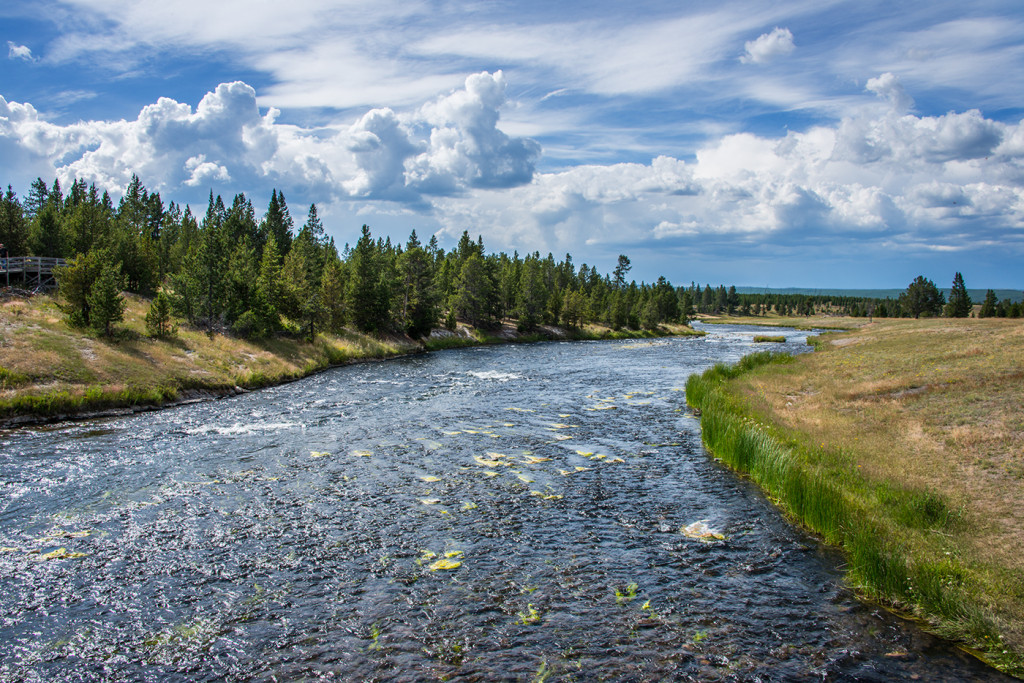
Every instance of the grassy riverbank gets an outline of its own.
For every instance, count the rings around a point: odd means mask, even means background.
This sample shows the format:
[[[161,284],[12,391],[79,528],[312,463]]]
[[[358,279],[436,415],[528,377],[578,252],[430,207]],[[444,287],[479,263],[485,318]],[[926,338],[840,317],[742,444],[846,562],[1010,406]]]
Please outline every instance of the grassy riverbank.
[[[256,342],[223,335],[212,335],[183,327],[169,339],[152,339],[144,335],[144,319],[150,301],[130,296],[118,337],[110,340],[68,326],[54,299],[44,296],[0,300],[0,424],[15,424],[91,412],[155,406],[196,398],[228,394],[298,379],[333,365],[455,347],[549,339],[593,339],[700,334],[686,326],[669,326],[658,333],[618,331],[592,325],[580,330],[546,328],[533,335],[519,335],[512,326],[489,332],[460,326],[455,332],[439,331],[422,343],[399,335],[377,337],[349,331],[341,335],[319,334],[313,344],[288,335]]]
[[[869,323],[869,318],[818,314],[811,316],[781,316],[773,314],[755,316],[703,315],[698,316],[698,321],[707,324],[737,324],[770,327],[785,327],[803,330],[821,329],[836,330],[856,329]]]
[[[824,335],[815,353],[793,359],[765,352],[747,358],[734,368],[717,367],[688,382],[687,398],[701,412],[704,440],[714,455],[758,482],[785,511],[846,553],[849,583],[863,594],[926,621],[932,630],[962,643],[1002,670],[1024,676],[1024,366],[1024,326],[1018,320],[881,320],[849,333]]]

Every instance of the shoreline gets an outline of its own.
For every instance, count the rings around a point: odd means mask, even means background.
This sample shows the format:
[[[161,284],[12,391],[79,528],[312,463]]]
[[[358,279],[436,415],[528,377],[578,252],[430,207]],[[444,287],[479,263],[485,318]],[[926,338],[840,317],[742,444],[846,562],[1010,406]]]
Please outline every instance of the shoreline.
[[[972,381],[1004,382],[1014,357],[1021,356],[1020,327],[996,322],[900,321],[858,329],[835,340],[832,335],[814,341],[819,352],[795,357],[766,351],[749,354],[733,366],[717,365],[687,382],[687,401],[701,420],[702,441],[712,456],[757,485],[787,517],[845,556],[845,582],[860,596],[915,621],[1002,672],[1019,677],[1024,675],[1024,585],[1019,568],[1020,527],[1013,515],[1019,503],[993,482],[993,468],[977,469],[975,448],[956,446],[966,435],[962,403]],[[990,401],[977,417],[980,433],[1009,410],[1013,425],[1015,406],[1006,404],[1020,389],[983,385],[978,395]],[[981,334],[1001,334],[1002,343],[984,352],[975,346]],[[989,503],[979,491],[996,488],[989,498],[1011,497],[1005,504],[1010,513]],[[1008,491],[1018,490],[1012,456],[1005,477]],[[915,452],[917,441],[928,447]]]
[[[13,315],[0,317],[0,430],[16,429],[63,422],[114,417],[220,399],[263,388],[286,384],[333,368],[360,363],[377,362],[449,349],[519,343],[656,338],[672,336],[701,336],[705,333],[678,324],[653,330],[617,330],[590,325],[576,330],[548,325],[522,334],[507,322],[495,329],[479,329],[460,324],[455,330],[436,329],[428,336],[416,341],[404,335],[369,336],[347,330],[339,335],[318,335],[314,343],[283,336],[256,342],[189,329],[167,339],[151,339],[140,334],[144,312],[139,302],[131,302],[126,320],[127,337],[110,343],[63,325],[52,309],[53,300],[22,303]],[[42,371],[25,358],[44,349],[54,367]],[[3,355],[5,333],[16,333],[21,346]],[[20,352],[23,368],[12,368]],[[28,319],[12,323],[11,317]]]

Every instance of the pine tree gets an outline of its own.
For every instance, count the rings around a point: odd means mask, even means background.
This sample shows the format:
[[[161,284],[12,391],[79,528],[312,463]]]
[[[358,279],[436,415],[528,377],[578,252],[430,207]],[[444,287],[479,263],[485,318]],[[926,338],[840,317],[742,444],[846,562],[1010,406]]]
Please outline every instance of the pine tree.
[[[171,322],[171,308],[169,299],[163,291],[159,291],[153,300],[147,313],[145,319],[145,325],[148,336],[162,338],[172,333]]]
[[[256,253],[249,236],[245,235],[235,245],[228,260],[228,267],[225,276],[224,300],[223,305],[226,321],[236,333],[242,336],[251,336],[255,331],[257,314],[253,311],[259,272]]]
[[[283,193],[279,193],[274,189],[268,207],[259,228],[261,242],[264,246],[272,235],[275,239],[281,259],[291,250],[293,221],[288,210]]]
[[[280,256],[277,250],[277,243],[273,234],[269,234],[260,262],[259,273],[256,282],[255,292],[252,310],[255,319],[254,334],[258,337],[266,337],[277,331],[281,327],[280,312],[283,302],[283,294],[282,290]]]
[[[29,193],[25,200],[24,207],[26,220],[32,222],[46,204],[49,196],[49,189],[46,183],[41,178],[37,178],[31,185]]]
[[[582,293],[577,290],[569,290],[567,286],[563,298],[562,321],[567,327],[574,328],[582,327],[584,323],[585,302]]]
[[[986,296],[979,312],[978,316],[982,318],[987,317],[995,317],[997,313],[997,298],[993,289],[987,289]]]
[[[956,272],[952,284],[949,300],[945,309],[945,316],[952,317],[965,318],[969,316],[972,309],[972,302],[965,286],[963,278],[960,272]]]
[[[29,250],[34,255],[48,257],[61,257],[65,255],[61,243],[59,211],[56,206],[48,202],[40,211],[31,225],[29,240]]]
[[[617,265],[613,271],[614,284],[617,289],[622,289],[626,283],[626,276],[631,269],[632,268],[630,260],[626,255],[619,254],[617,261]]]
[[[521,267],[519,289],[517,297],[515,314],[518,319],[518,325],[521,330],[530,330],[536,327],[542,320],[547,302],[547,298],[543,283],[540,264],[535,255],[529,255],[524,261]]]
[[[323,308],[323,326],[330,332],[340,332],[345,323],[345,272],[344,267],[339,258],[331,258],[326,264],[320,286],[320,297]]]
[[[733,315],[740,302],[738,293],[737,292],[735,286],[730,286],[726,296],[726,310],[729,315]]]
[[[112,324],[122,321],[127,301],[121,294],[121,275],[117,266],[105,264],[99,277],[94,284],[88,298],[90,311],[89,316],[90,326],[98,332],[110,337],[112,333]]]
[[[415,338],[427,335],[437,322],[438,314],[433,283],[433,276],[430,257],[420,246],[414,230],[404,251],[399,258],[399,271],[401,279],[400,297],[401,295],[401,321],[406,333]]]
[[[929,316],[937,316],[941,314],[945,298],[931,280],[918,276],[899,297],[899,304],[905,316],[918,318],[922,315]]]
[[[451,306],[459,316],[468,321],[471,325],[480,326],[489,322],[490,313],[488,306],[493,286],[491,282],[483,259],[473,250],[463,264],[459,274],[456,290]]]
[[[684,291],[681,293],[679,309],[681,313],[679,317],[682,324],[687,325],[694,318],[694,314],[693,300],[690,291]]]
[[[386,326],[388,313],[388,303],[385,298],[385,292],[380,283],[380,271],[377,247],[372,238],[368,226],[364,225],[360,237],[350,256],[349,263],[349,277],[346,289],[345,305],[349,321],[361,331],[376,331]]]
[[[21,255],[26,253],[28,238],[28,226],[22,205],[9,184],[7,190],[0,200],[0,243],[6,245],[10,255]]]
[[[89,327],[91,323],[91,294],[94,284],[100,275],[106,256],[105,252],[93,251],[86,254],[80,254],[69,261],[65,266],[56,268],[54,274],[58,284],[58,293],[65,303],[61,307],[67,317],[69,324],[78,327]]]

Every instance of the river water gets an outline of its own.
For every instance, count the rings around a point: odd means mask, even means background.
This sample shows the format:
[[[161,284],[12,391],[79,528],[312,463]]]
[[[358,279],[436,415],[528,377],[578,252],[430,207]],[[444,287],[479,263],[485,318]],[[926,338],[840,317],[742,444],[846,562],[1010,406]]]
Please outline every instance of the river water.
[[[762,680],[1003,680],[997,673],[914,627],[852,597],[842,586],[838,558],[786,523],[753,486],[714,462],[701,447],[698,420],[687,412],[683,388],[688,374],[751,352],[756,329],[712,326],[706,338],[584,343],[552,343],[459,350],[335,369],[295,383],[226,399],[133,416],[0,433],[0,679],[20,681],[419,680]],[[786,350],[803,351],[806,333],[787,330]]]

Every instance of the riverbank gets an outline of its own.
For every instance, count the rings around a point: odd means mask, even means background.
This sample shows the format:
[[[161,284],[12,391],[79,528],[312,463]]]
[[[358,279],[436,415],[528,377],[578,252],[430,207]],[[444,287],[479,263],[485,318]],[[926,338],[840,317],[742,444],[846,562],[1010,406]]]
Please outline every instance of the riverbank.
[[[560,339],[603,339],[702,334],[686,326],[668,326],[658,332],[615,330],[589,325],[579,331],[547,326],[523,336],[508,324],[496,330],[480,330],[459,325],[455,331],[437,330],[422,342],[400,335],[374,336],[348,331],[340,335],[318,334],[313,344],[287,335],[256,342],[182,327],[172,337],[157,340],[144,335],[149,300],[129,295],[124,322],[119,325],[120,334],[112,341],[68,326],[54,298],[45,296],[11,298],[0,303],[0,427],[57,421],[65,418],[129,412],[218,397],[299,379],[332,366],[456,347]]]
[[[737,324],[767,327],[783,327],[804,330],[824,329],[831,330],[844,330],[855,329],[869,324],[870,318],[818,314],[810,316],[781,316],[774,314],[770,314],[754,316],[724,315],[710,315],[702,314],[696,317],[699,322],[707,324]]]
[[[926,622],[933,631],[963,644],[992,665],[1016,676],[1024,675],[1024,396],[1024,327],[1018,320],[880,320],[851,332],[822,335],[815,353],[792,358],[766,353],[751,355],[734,368],[717,367],[689,381],[686,399],[701,412],[703,437],[711,453],[761,485],[785,512],[846,553],[849,584],[862,594]]]

